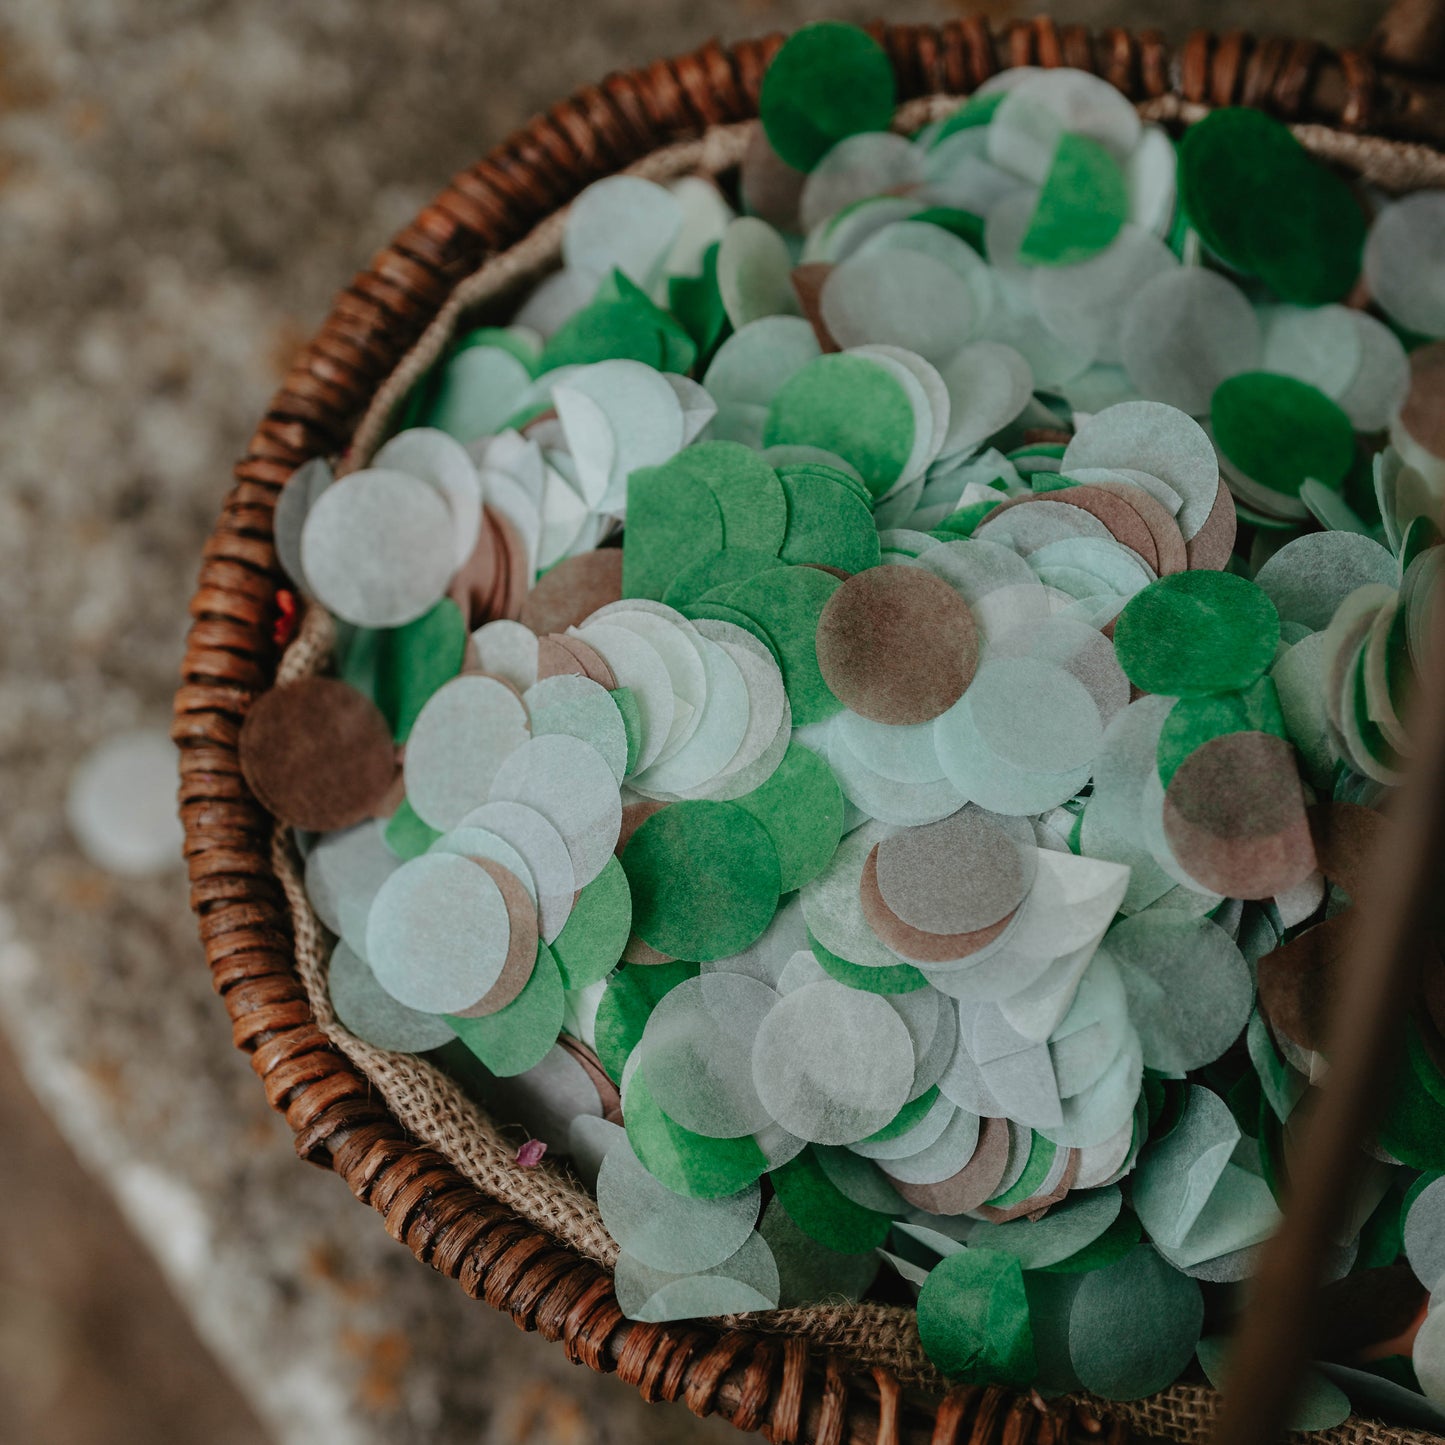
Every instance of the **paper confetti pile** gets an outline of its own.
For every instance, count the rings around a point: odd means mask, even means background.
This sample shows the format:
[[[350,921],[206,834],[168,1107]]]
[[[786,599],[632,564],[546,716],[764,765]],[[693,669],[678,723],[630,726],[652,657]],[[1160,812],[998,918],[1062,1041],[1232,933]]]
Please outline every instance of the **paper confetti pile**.
[[[796,34],[775,59],[737,188],[619,176],[584,191],[568,214],[562,263],[504,326],[466,332],[411,396],[398,431],[360,471],[309,463],[283,492],[274,520],[281,566],[339,624],[337,670],[262,695],[242,733],[242,761],[255,794],[299,834],[312,906],[335,937],[330,994],[344,1026],[379,1048],[430,1052],[595,1186],[626,1314],[654,1321],[858,1298],[912,1299],[930,1357],[956,1377],[1129,1399],[1163,1389],[1193,1365],[1217,1378],[1243,1281],[1273,1228],[1292,1116],[1325,1070],[1320,1029],[1387,796],[1409,754],[1408,703],[1445,552],[1445,194],[1391,200],[1338,177],[1267,116],[1221,110],[1175,141],[1093,76],[1012,70],[918,135],[894,135],[892,71],[865,33],[825,23]],[[1331,1263],[1322,1364],[1297,1403],[1299,1428],[1334,1425],[1355,1406],[1445,1422],[1445,1312],[1426,1313],[1445,1255],[1445,974],[1426,983],[1380,1142]]]

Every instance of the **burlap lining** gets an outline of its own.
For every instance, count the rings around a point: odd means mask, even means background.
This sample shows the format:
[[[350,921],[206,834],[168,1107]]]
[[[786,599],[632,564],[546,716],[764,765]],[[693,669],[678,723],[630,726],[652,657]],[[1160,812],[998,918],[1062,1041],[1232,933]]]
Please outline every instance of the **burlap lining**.
[[[548,1162],[526,1170],[515,1165],[515,1145],[452,1080],[423,1058],[384,1051],[355,1038],[337,1022],[326,987],[329,938],[308,903],[290,830],[277,827],[273,863],[287,895],[295,929],[297,967],[321,1030],[375,1086],[398,1121],[423,1144],[437,1150],[480,1190],[563,1243],[610,1270],[618,1254],[589,1192],[562,1166]],[[413,384],[440,356],[463,316],[514,294],[558,265],[565,209],[550,216],[508,251],[493,257],[457,285],[438,315],[379,389],[356,432],[340,470],[363,467],[385,437],[394,409]],[[757,1330],[800,1336],[867,1366],[886,1366],[907,1386],[938,1391],[946,1384],[922,1352],[913,1311],[875,1303],[839,1303],[761,1313],[736,1320]],[[1347,133],[1317,125],[1298,125],[1294,133],[1313,151],[1392,193],[1445,185],[1445,155],[1428,148]],[[1191,1444],[1205,1440],[1219,1397],[1206,1385],[1181,1384],[1145,1400],[1119,1403],[1083,1397],[1098,1413],[1113,1415],[1144,1435]],[[751,123],[712,128],[703,137],[658,150],[628,169],[629,173],[661,181],[689,174],[715,175],[739,164]],[[330,658],[334,635],[330,617],[313,606],[279,666],[278,684],[321,670]],[[1438,1445],[1441,1437],[1419,1430],[1398,1429],[1357,1416],[1331,1431],[1298,1437],[1322,1445]],[[957,97],[929,97],[901,107],[894,128],[908,131],[961,105]],[[1146,119],[1195,123],[1208,110],[1167,97],[1139,107]]]

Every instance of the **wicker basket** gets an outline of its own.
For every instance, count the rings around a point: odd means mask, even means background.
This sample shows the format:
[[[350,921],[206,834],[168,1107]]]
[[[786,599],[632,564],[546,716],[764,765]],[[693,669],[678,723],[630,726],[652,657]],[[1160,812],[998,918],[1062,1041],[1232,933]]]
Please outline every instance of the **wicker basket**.
[[[373,447],[393,402],[439,347],[455,314],[538,273],[556,255],[557,211],[591,181],[629,166],[656,177],[722,169],[738,160],[741,123],[755,117],[760,81],[779,37],[724,48],[718,45],[589,87],[536,120],[454,181],[339,296],[321,331],[300,355],[253,437],[204,554],[174,722],[192,900],[215,986],[273,1107],[285,1114],[300,1157],[335,1171],[422,1260],[596,1370],[615,1371],[651,1400],[677,1400],[780,1442],[1046,1444],[1079,1437],[1201,1439],[1214,1415],[1213,1392],[1191,1384],[1127,1406],[1080,1400],[1053,1405],[993,1387],[946,1388],[923,1359],[908,1313],[875,1305],[778,1313],[736,1322],[636,1324],[621,1316],[606,1268],[609,1242],[560,1173],[510,1171],[494,1129],[426,1063],[404,1062],[341,1037],[325,999],[316,932],[286,842],[244,784],[236,755],[241,719],[283,663],[274,639],[280,578],[270,536],[273,502],[295,467],[311,456]],[[1310,42],[1196,34],[1175,54],[1156,35],[1095,34],[1037,19],[995,35],[979,20],[934,27],[875,27],[918,120],[1010,64],[1066,65],[1097,71],[1158,119],[1189,123],[1215,104],[1259,105],[1295,122],[1311,148],[1393,190],[1445,183],[1445,85],[1428,77],[1426,57],[1445,56],[1445,5],[1397,5],[1374,54],[1334,54]],[[325,617],[314,613],[281,669],[286,677],[313,668],[327,646]],[[1332,1441],[1434,1440],[1351,1419]]]

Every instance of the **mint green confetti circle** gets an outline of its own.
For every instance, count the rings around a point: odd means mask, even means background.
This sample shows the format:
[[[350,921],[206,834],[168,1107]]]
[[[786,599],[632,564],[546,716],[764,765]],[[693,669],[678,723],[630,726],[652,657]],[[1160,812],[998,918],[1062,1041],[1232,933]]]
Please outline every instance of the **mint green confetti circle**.
[[[1199,1283],[1173,1269],[1150,1246],[1139,1246],[1115,1263],[1085,1276],[1074,1299],[1069,1322],[1069,1352],[1076,1372],[1086,1388],[1111,1400],[1135,1399],[1158,1392],[1173,1382],[1190,1360],[1199,1338],[1204,1310]]]
[[[641,1069],[636,1069],[627,1084],[624,1125],[634,1151],[648,1172],[673,1192],[695,1198],[717,1198],[731,1196],[755,1181],[767,1170],[767,1159],[752,1136],[713,1138],[685,1129],[662,1110],[646,1083]]]

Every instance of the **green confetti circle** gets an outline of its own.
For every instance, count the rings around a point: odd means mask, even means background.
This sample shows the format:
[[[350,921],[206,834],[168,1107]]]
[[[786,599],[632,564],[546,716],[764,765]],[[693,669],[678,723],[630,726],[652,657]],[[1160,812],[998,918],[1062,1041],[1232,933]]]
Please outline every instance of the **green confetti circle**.
[[[1117,620],[1113,639],[1119,663],[1131,682],[1144,691],[1166,696],[1197,697],[1245,689],[1258,680],[1272,664],[1279,639],[1279,618],[1272,602],[1254,583],[1229,573],[1202,570],[1177,573],[1155,581],[1132,598]]]
[[[824,1171],[811,1145],[786,1164],[769,1174],[777,1195],[792,1221],[810,1238],[839,1252],[852,1253],[875,1248],[883,1243],[891,1225],[891,1216],[859,1205],[841,1192]]]
[[[1100,143],[1082,135],[1065,134],[1060,141],[1020,250],[1020,259],[1029,265],[1060,266],[1077,264],[1105,250],[1117,237],[1128,215],[1128,190],[1123,171],[1110,153]]]
[[[779,554],[785,563],[826,565],[852,574],[879,565],[881,550],[871,508],[852,490],[821,475],[793,471],[781,480],[787,501],[787,530]]]
[[[782,543],[788,520],[788,509],[777,473],[753,449],[733,441],[700,442],[679,452],[664,468],[670,475],[687,475],[704,483],[713,494],[722,518],[724,547],[748,547],[775,555]]]
[[[718,1198],[733,1195],[760,1177],[767,1169],[767,1158],[751,1136],[721,1139],[701,1135],[680,1126],[661,1109],[638,1068],[627,1084],[624,1124],[634,1151],[648,1172],[675,1193],[697,1198]]]
[[[661,600],[674,578],[688,566],[723,547],[723,519],[713,492],[701,479],[689,473],[661,466],[634,470],[628,478],[627,489],[629,518],[623,534],[623,597]]]
[[[549,946],[540,942],[531,978],[516,999],[498,1012],[479,1018],[446,1017],[459,1039],[494,1074],[502,1078],[520,1074],[540,1063],[556,1044],[563,1020],[565,1002],[561,974]]]
[[[631,932],[632,903],[626,876],[616,856],[608,859],[601,873],[579,893],[566,923],[551,945],[566,988],[572,990],[582,988],[606,976],[618,962]]]
[[[815,360],[793,375],[773,398],[763,435],[767,446],[798,444],[823,448],[843,458],[861,473],[873,497],[881,496],[897,481],[913,449],[915,430],[914,410],[902,385],[882,367],[865,357],[831,353]]]
[[[461,672],[470,632],[458,606],[449,598],[444,598],[420,618],[397,628],[380,630],[376,635],[376,671],[374,699],[392,726],[396,742],[405,742],[426,701],[443,685]]]
[[[1197,698],[1181,698],[1170,712],[1161,731],[1157,754],[1157,765],[1161,783],[1167,788],[1177,770],[1194,751],[1215,738],[1237,732],[1262,731],[1283,738],[1289,738],[1274,681],[1267,675],[1246,690]]]
[[[1305,305],[1320,305],[1344,298],[1359,277],[1366,230],[1365,215],[1346,183],[1297,141],[1285,125],[1255,109],[1224,107],[1186,131],[1179,153],[1178,186],[1183,209],[1207,246],[1235,269],[1262,278],[1283,300]]]
[[[1160,1391],[1174,1381],[1193,1355],[1203,1321],[1203,1301],[1198,1283],[1170,1267],[1151,1247],[1141,1245],[1108,1267],[1086,1274],[1076,1294],[1069,1322],[1069,1353],[1078,1376],[1086,1388],[1111,1400],[1136,1399]]]
[[[765,828],[746,810],[728,802],[686,801],[669,805],[645,821],[630,840],[621,860],[633,893],[633,930],[648,944],[671,957],[707,961],[737,954],[757,939],[772,922],[781,887],[778,855]]]
[[[1017,1257],[994,1250],[969,1248],[943,1258],[924,1281],[917,1304],[917,1323],[921,1341],[930,1359],[947,1375],[972,1383],[1028,1386],[1036,1369],[1035,1347],[1021,1265]]]
[[[629,1057],[641,1038],[648,1020],[658,1001],[680,983],[699,974],[700,968],[695,962],[681,961],[654,965],[626,965],[619,969],[608,981],[597,1011],[594,1026],[594,1046],[603,1067],[614,1082],[620,1082]]]
[[[795,31],[777,53],[764,76],[758,111],[769,143],[782,159],[798,170],[810,170],[838,141],[857,133],[889,129],[896,100],[895,80],[889,58],[875,40],[857,27],[835,22],[818,22]]]
[[[766,829],[780,860],[780,893],[795,891],[823,871],[831,860],[841,838],[844,818],[843,794],[828,764],[810,749],[793,742],[772,776],[756,790],[733,801],[748,812]]]
[[[778,557],[753,548],[741,547],[728,547],[712,553],[690,564],[672,580],[662,600],[667,605],[683,611],[716,589],[727,587],[747,580],[761,572],[785,565]]]
[[[730,591],[725,607],[748,618],[763,632],[778,661],[791,708],[793,725],[799,728],[835,715],[842,707],[825,682],[817,661],[816,631],[823,608],[841,583],[836,576],[809,566],[789,566],[758,575]]]
[[[1306,478],[1336,490],[1348,475],[1354,460],[1354,431],[1348,417],[1338,405],[1317,388],[1289,376],[1259,371],[1232,376],[1213,392],[1211,422],[1215,442],[1226,459],[1250,480],[1290,496],[1297,496]]]

